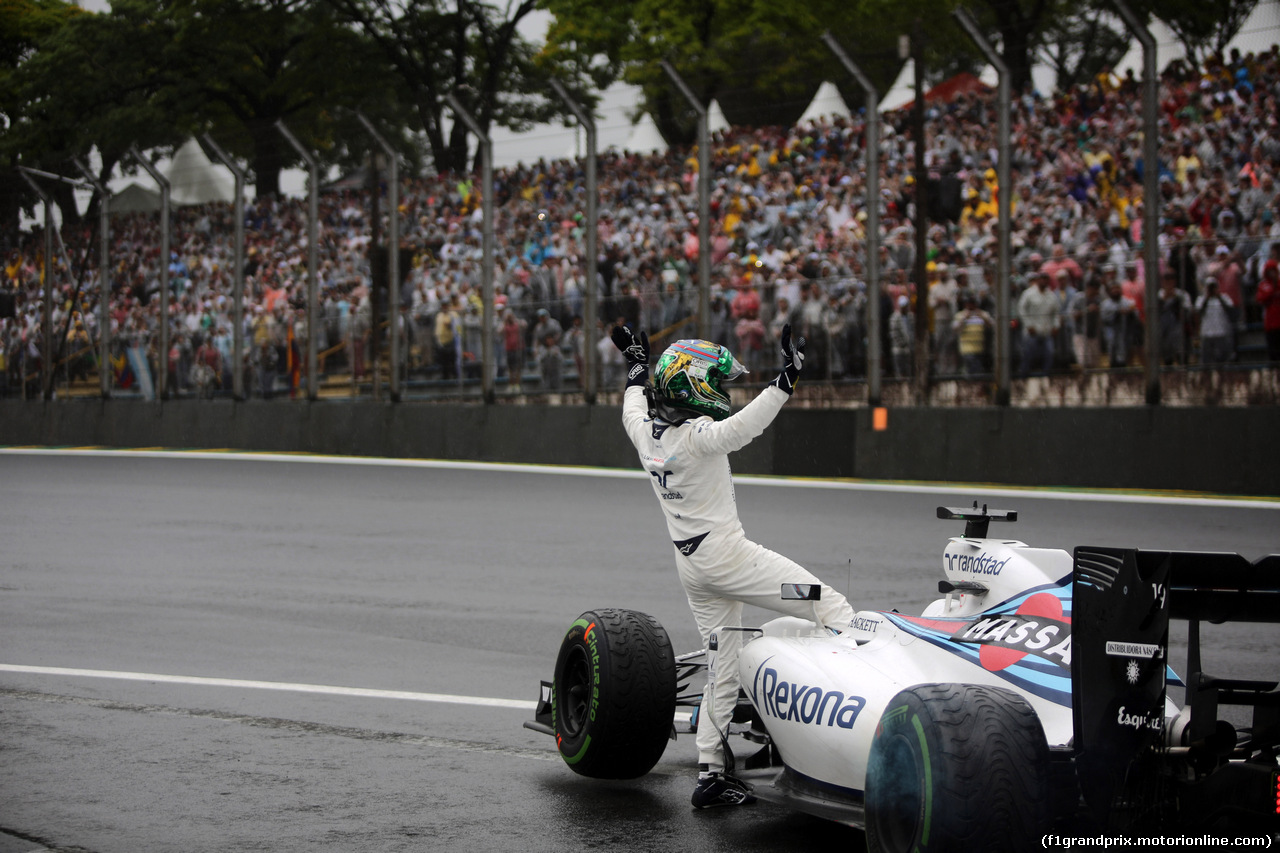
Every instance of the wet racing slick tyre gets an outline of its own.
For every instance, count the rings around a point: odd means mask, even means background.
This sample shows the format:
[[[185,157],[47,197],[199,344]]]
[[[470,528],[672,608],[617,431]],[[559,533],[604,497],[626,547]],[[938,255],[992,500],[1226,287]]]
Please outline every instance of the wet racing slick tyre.
[[[676,669],[673,649],[665,629],[649,615],[620,608],[584,612],[570,627],[562,643],[555,667],[552,694],[552,721],[558,749],[567,764],[578,774],[593,778],[628,779],[644,775],[658,762],[672,733],[676,696]]]
[[[870,853],[969,851],[1022,851],[1038,848],[1050,821],[1049,752],[1042,726],[1034,710],[1020,695],[1003,688],[963,684],[924,684],[901,691],[886,706],[870,748],[866,785],[866,834]]]

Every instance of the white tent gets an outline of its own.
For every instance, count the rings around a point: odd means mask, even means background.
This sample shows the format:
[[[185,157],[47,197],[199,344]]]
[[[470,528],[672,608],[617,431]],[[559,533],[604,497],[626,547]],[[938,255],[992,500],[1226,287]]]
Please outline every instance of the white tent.
[[[708,131],[713,134],[717,132],[730,129],[730,125],[725,116],[717,100],[713,99],[710,104],[708,110]]]
[[[666,150],[668,146],[651,116],[646,111],[634,125],[626,142],[623,146],[624,151],[643,154],[647,154]]]
[[[122,189],[111,196],[109,210],[111,214],[139,212],[156,212],[160,210],[161,200],[159,192],[142,186],[137,183],[131,182]]]
[[[826,80],[821,85],[814,97],[800,118],[799,122],[815,121],[824,117],[829,118],[846,118],[851,116],[851,112],[834,83]]]
[[[166,171],[166,176],[171,186],[171,202],[176,205],[192,205],[216,201],[229,202],[234,200],[234,177],[225,166],[215,165],[193,137],[176,151]]]
[[[914,60],[908,59],[890,88],[880,99],[879,108],[882,113],[894,110],[914,101],[915,96],[914,81]]]

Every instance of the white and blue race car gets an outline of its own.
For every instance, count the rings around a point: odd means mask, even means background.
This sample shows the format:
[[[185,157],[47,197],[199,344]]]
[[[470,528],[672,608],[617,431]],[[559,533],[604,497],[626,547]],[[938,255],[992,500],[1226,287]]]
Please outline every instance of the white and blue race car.
[[[1199,622],[1280,622],[1280,554],[1251,562],[1236,554],[1079,547],[1072,553],[989,536],[989,523],[1016,521],[1016,512],[971,508],[938,508],[938,518],[966,521],[965,535],[951,538],[944,551],[941,596],[919,615],[863,610],[848,627],[782,616],[758,627],[723,626],[747,634],[740,658],[741,693],[725,746],[743,737],[752,751],[731,772],[753,785],[757,797],[865,829],[871,851],[1026,850],[1052,831],[1166,831],[1174,826],[1278,829],[1280,813],[1280,685],[1210,676],[1200,666]],[[715,663],[715,647],[676,657],[664,629],[648,615],[629,610],[604,609],[583,613],[570,627],[561,645],[552,682],[543,682],[536,719],[525,726],[554,735],[559,751],[572,770],[591,778],[634,778],[650,771],[677,732],[676,709],[698,710],[703,697],[689,685]],[[1189,621],[1186,683],[1168,666],[1169,619]],[[1220,705],[1252,706],[1252,727],[1239,729],[1216,717]],[[779,591],[782,597],[805,599],[819,588],[794,584]],[[1170,685],[1186,694],[1182,709],[1167,695]]]

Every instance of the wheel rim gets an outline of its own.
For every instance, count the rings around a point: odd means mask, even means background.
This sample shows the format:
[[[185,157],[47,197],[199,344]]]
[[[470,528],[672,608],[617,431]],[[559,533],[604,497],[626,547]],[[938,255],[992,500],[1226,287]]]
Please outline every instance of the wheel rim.
[[[875,822],[885,850],[906,851],[913,849],[921,829],[921,806],[923,799],[921,773],[916,754],[906,739],[901,736],[894,736],[883,742],[881,756],[882,770],[877,779]]]
[[[577,737],[585,726],[590,707],[591,687],[591,672],[588,659],[584,649],[580,647],[571,650],[565,665],[563,677],[563,690],[564,712],[562,716],[563,722],[564,734],[571,738]]]

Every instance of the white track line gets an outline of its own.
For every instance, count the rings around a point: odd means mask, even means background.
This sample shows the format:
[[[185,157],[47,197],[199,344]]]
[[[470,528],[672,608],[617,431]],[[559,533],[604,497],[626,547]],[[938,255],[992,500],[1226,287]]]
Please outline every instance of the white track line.
[[[162,674],[0,664],[0,671],[27,674],[79,677],[172,684],[221,687],[384,699],[393,699],[435,703],[504,708],[534,711],[537,703],[531,701],[361,688],[324,685],[171,675]]]
[[[745,485],[916,494],[953,495],[980,500],[990,497],[1121,503],[1129,503],[1280,510],[1280,498],[1229,496],[1134,490],[1092,490],[1068,488],[999,486],[984,484],[864,481],[853,479],[800,478],[735,475],[735,482]],[[465,461],[336,456],[315,454],[264,453],[152,449],[144,450],[89,448],[0,447],[0,455],[30,455],[278,462],[522,473],[609,478],[648,479],[643,470]]]

